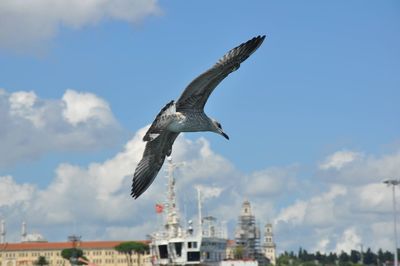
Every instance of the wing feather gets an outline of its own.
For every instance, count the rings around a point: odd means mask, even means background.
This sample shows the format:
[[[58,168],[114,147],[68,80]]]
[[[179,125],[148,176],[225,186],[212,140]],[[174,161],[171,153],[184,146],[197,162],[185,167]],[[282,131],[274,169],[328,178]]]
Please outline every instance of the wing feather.
[[[131,194],[135,199],[139,197],[151,184],[154,180],[163,164],[166,156],[168,156],[171,154],[172,146],[179,133],[167,131],[160,132],[160,136],[153,140],[147,142],[143,155],[141,160],[137,166],[133,177]]]
[[[171,101],[165,105],[160,111],[157,115],[155,119],[143,138],[143,141],[150,141],[156,138],[151,136],[154,134],[158,137],[159,133],[164,130],[170,121],[170,120],[166,118],[172,114],[175,113],[175,106],[174,101]]]
[[[199,76],[190,83],[176,102],[176,107],[177,111],[187,109],[198,110],[202,111],[210,95],[220,82],[231,73],[239,68],[241,63],[247,59],[251,54],[255,52],[265,39],[265,35],[263,36],[258,36],[234,48],[227,53],[211,68]]]

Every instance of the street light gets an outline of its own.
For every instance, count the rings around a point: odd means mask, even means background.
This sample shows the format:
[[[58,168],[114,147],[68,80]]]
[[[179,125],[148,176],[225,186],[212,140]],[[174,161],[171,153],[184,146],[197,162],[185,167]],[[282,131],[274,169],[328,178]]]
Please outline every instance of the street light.
[[[388,186],[392,186],[393,203],[393,207],[394,225],[394,237],[395,243],[394,262],[394,266],[398,266],[398,259],[397,252],[398,248],[397,237],[397,230],[396,226],[397,222],[396,208],[395,191],[395,186],[400,184],[400,180],[398,179],[388,179],[382,182],[388,185]]]
[[[76,266],[74,265],[78,265],[78,256],[76,248],[78,242],[80,242],[81,238],[81,236],[73,235],[69,236],[68,235],[68,239],[71,243],[72,241],[72,247],[73,247],[71,256],[69,260],[70,260],[71,265]]]

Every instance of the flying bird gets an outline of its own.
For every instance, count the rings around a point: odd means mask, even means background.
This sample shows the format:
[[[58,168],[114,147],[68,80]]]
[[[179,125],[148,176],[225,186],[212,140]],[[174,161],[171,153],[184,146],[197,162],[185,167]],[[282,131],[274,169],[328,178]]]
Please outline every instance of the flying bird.
[[[224,132],[220,123],[216,120],[207,116],[204,112],[204,107],[210,95],[220,82],[231,73],[239,68],[241,63],[247,59],[254,52],[255,52],[265,39],[265,35],[255,37],[248,41],[234,48],[227,53],[212,67],[192,81],[183,92],[177,101],[171,101],[159,112],[154,121],[143,138],[143,141],[147,142],[142,158],[136,168],[133,178],[131,196],[136,199],[149,187],[154,180],[163,164],[166,156],[170,156],[172,151],[172,145],[180,132],[187,132],[210,131],[222,135],[224,138],[229,139],[228,135]]]

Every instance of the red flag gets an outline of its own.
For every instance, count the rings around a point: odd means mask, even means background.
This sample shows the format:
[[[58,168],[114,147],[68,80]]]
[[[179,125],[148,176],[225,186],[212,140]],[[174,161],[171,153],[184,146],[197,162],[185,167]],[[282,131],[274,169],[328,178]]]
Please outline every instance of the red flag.
[[[156,213],[158,213],[158,214],[163,212],[163,210],[164,206],[161,204],[156,204],[155,207]]]

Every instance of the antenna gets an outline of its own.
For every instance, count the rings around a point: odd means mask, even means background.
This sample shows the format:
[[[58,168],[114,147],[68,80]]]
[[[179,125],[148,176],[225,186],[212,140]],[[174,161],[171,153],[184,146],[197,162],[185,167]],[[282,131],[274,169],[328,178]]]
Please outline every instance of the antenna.
[[[22,222],[21,235],[21,242],[22,242],[26,241],[27,233],[27,229],[26,222],[24,221]]]
[[[166,209],[166,218],[167,220],[165,225],[168,229],[169,234],[171,237],[175,237],[181,234],[180,219],[179,211],[177,205],[175,184],[174,169],[182,164],[176,164],[172,162],[172,158],[170,155],[167,159],[168,163],[166,171],[167,171],[168,184],[167,195],[167,201],[165,205]]]
[[[1,220],[0,229],[0,244],[4,244],[5,242],[6,231],[5,224],[5,220]]]
[[[197,189],[198,199],[198,217],[199,229],[201,235],[202,233],[202,211],[201,194],[201,189],[199,186],[195,189]]]

